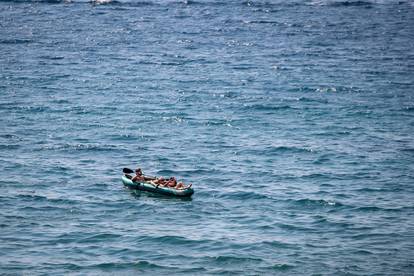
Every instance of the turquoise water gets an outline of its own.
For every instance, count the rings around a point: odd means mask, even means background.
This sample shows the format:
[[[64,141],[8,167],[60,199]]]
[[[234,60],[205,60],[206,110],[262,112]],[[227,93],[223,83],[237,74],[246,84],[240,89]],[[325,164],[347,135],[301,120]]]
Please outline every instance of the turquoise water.
[[[183,274],[192,275],[333,275],[409,275],[414,273],[414,142],[412,137],[414,132],[414,4],[408,1],[113,1],[104,5],[79,1],[15,1],[0,1],[0,274],[149,275]],[[122,167],[138,167],[150,175],[175,176],[194,186],[195,193],[190,201],[127,191],[120,181]]]

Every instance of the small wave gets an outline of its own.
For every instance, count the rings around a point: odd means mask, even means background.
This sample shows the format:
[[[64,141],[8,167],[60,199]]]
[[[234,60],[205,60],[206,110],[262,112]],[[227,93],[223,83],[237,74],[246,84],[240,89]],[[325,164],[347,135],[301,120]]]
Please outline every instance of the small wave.
[[[72,103],[68,100],[64,99],[56,99],[52,100],[53,103],[58,104],[68,104]]]
[[[404,207],[392,208],[387,208],[375,206],[362,206],[364,207],[359,207],[354,209],[354,211],[367,212],[401,212],[405,209]],[[410,207],[405,207],[408,208]]]
[[[336,1],[334,2],[328,2],[327,5],[333,7],[361,7],[359,6],[371,7],[373,3],[368,1],[340,1],[336,2]]]
[[[301,175],[300,178],[305,179],[318,179],[323,180],[321,179],[328,180],[331,178],[328,175],[320,173],[313,173],[309,174]]]
[[[5,2],[22,3],[31,3],[48,4],[53,4],[66,3],[70,1],[71,0],[1,0],[1,2]]]
[[[107,0],[92,0],[91,3],[95,5],[104,5],[121,6],[132,7],[136,7],[153,6],[158,4],[156,2],[148,1],[129,1],[123,2],[125,1]]]
[[[17,197],[23,200],[33,201],[40,202],[45,202],[61,204],[75,205],[79,204],[79,202],[75,200],[66,198],[62,198],[56,197],[58,198],[52,198],[45,196],[33,194],[18,194]],[[61,207],[55,206],[55,208],[59,208]]]
[[[356,251],[353,253],[360,255],[370,255],[374,254],[373,252],[366,250],[361,249]]]
[[[336,228],[343,229],[347,229],[353,227],[354,224],[349,222],[337,221],[332,221],[327,219],[327,218],[319,216],[317,216],[312,224],[315,228],[320,229],[323,227],[327,227],[330,229]]]
[[[231,120],[221,119],[214,119],[216,120],[211,120],[207,121],[206,125],[209,126],[223,126],[232,127],[231,122],[232,122]]]
[[[241,71],[245,70],[249,70],[256,69],[259,67],[252,65],[236,65],[232,67],[232,69]]]
[[[220,93],[218,94],[214,94],[214,97],[226,98],[233,99],[240,97],[240,93],[236,92],[229,91],[227,92]]]
[[[137,261],[139,262],[135,262],[134,264],[137,268],[146,269],[151,268],[149,269],[160,268],[166,268],[165,266],[157,265],[157,264],[146,261]]]
[[[32,43],[33,41],[29,39],[19,39],[13,38],[15,39],[0,39],[0,44],[25,44]]]
[[[91,3],[98,5],[102,5],[109,4],[119,3],[118,1],[108,0],[92,0]]]
[[[275,264],[268,268],[272,269],[270,270],[281,271],[285,271],[295,268],[295,266],[287,264]]]
[[[12,150],[20,148],[20,145],[12,144],[0,144],[0,150]]]
[[[78,269],[93,269],[97,268],[98,269],[102,269],[106,271],[113,269],[129,269],[132,267],[136,268],[140,270],[151,270],[158,269],[156,270],[162,269],[166,270],[171,269],[178,269],[177,267],[165,266],[159,265],[148,261],[142,260],[138,260],[140,261],[132,262],[104,262],[86,266],[80,266],[76,265]]]
[[[410,153],[414,153],[414,148],[405,148],[401,149],[401,151]]]
[[[4,105],[3,105],[5,110],[16,110],[32,113],[30,112],[36,113],[40,113],[52,110],[48,107],[44,106],[18,106],[15,104],[6,104]]]
[[[223,6],[227,4],[226,1],[201,1],[189,0],[185,0],[182,2],[186,5],[191,5],[208,6]]]
[[[395,239],[402,236],[400,235],[402,234],[394,233],[364,233],[360,234],[353,235],[350,237],[354,240],[361,240],[369,238],[371,239],[375,237],[378,238],[379,238],[385,242],[383,243],[387,243],[387,239],[385,238],[392,236],[393,239]]]
[[[163,121],[168,122],[179,124],[185,123],[187,119],[188,118],[186,118],[182,116],[163,116],[162,119]]]
[[[316,158],[318,159],[316,159],[311,163],[316,164],[324,164],[331,161],[331,158],[328,157],[328,155],[323,155],[318,157]],[[323,176],[319,174],[318,174],[316,175]]]
[[[281,24],[280,22],[271,20],[251,20],[253,21],[248,21],[249,24],[269,24],[276,25]]]
[[[107,241],[121,237],[120,235],[116,234],[105,233],[102,233],[98,234],[94,234],[88,237],[78,240],[79,243],[92,243],[96,242]]]
[[[241,154],[249,154],[256,155],[273,156],[285,154],[294,154],[305,153],[310,154],[308,153],[313,153],[315,150],[311,148],[305,148],[293,146],[270,146],[265,148],[249,149],[244,149],[239,152]]]
[[[408,106],[410,107],[405,107],[401,109],[401,111],[410,112],[414,112],[414,106]]]
[[[177,174],[184,175],[211,175],[213,173],[214,175],[215,170],[213,169],[191,169],[187,170],[181,170],[177,171]],[[225,148],[224,146],[223,148]]]
[[[138,268],[143,269],[155,269],[153,268],[162,269],[168,269],[177,268],[175,267],[167,266],[157,265],[157,264],[146,261],[137,261],[139,262],[135,262],[134,265],[135,266]]]
[[[295,108],[294,108],[289,105],[284,104],[282,105],[271,105],[259,104],[255,104],[253,105],[244,105],[243,108],[248,110],[267,111],[277,111],[282,110],[297,109]]]
[[[308,102],[313,103],[311,102],[321,103],[325,104],[329,102],[328,101],[327,99],[320,99],[305,97],[300,97],[299,96],[298,101],[303,102]]]
[[[300,226],[302,225],[297,225],[282,223],[280,223],[276,225],[281,229],[285,229],[291,231],[309,232],[311,232],[315,230],[313,229],[308,227]]]
[[[28,219],[24,216],[16,215],[5,215],[3,216],[5,219],[14,220],[23,220]]]
[[[359,193],[362,192],[385,192],[388,190],[375,188],[363,187],[365,188],[361,188],[354,190]]]
[[[189,275],[193,275],[193,274],[197,275],[197,273],[202,273],[206,271],[206,269],[202,267],[183,268],[179,266],[167,265],[156,264],[156,263],[144,260],[140,260],[135,262],[109,262],[97,264],[98,265],[88,266],[88,268],[95,268],[107,270],[116,269],[116,270],[123,269],[129,269],[132,267],[136,269],[141,272],[148,271],[148,275],[152,275],[157,274],[161,271],[165,271],[166,275],[170,274],[174,275],[178,273],[178,274],[185,273],[185,274],[190,273]],[[180,256],[180,258],[184,258],[187,256]],[[133,273],[139,275],[141,273]]]
[[[262,245],[267,246],[274,248],[295,248],[298,246],[282,242],[276,241],[265,241],[261,243]]]
[[[65,58],[62,56],[52,56],[44,55],[46,56],[42,56],[38,57],[41,59],[54,60],[60,60]]]
[[[17,196],[23,199],[28,199],[36,201],[42,201],[47,200],[47,197],[33,194],[20,194]]]
[[[254,262],[258,263],[263,262],[263,259],[259,258],[248,257],[224,256],[218,256],[216,257],[215,258],[215,262],[219,263],[221,265],[232,264],[236,264],[248,262]]]
[[[273,147],[266,149],[266,152],[273,154],[282,153],[307,153],[314,152],[314,150],[310,148],[305,148],[293,146],[275,146],[277,147]]]
[[[328,93],[331,92],[337,92],[337,89],[334,87],[320,87],[316,89],[316,92]]]
[[[38,213],[45,212],[56,212],[66,210],[66,208],[63,208],[49,205],[47,206],[41,206],[37,207],[29,206],[25,206],[21,208],[20,209],[24,211],[35,212],[40,212]]]
[[[254,192],[238,191],[239,192],[235,192],[227,193],[218,197],[225,198],[238,200],[257,199],[268,199],[269,197],[265,195]]]
[[[65,233],[58,235],[54,241],[57,244],[69,244],[73,242],[78,242],[79,240],[79,236],[76,234],[72,232],[73,233]]]
[[[121,150],[118,145],[113,145],[107,144],[103,145],[87,144],[64,144],[62,145],[45,146],[40,149],[40,150],[44,150],[63,151],[116,151]]]
[[[1,133],[0,138],[11,139],[15,139],[22,140],[19,136],[12,134],[2,134]]]
[[[157,175],[162,176],[169,176],[176,175],[176,172],[171,170],[165,169],[157,171]]]
[[[320,199],[319,200],[315,199],[304,198],[306,199],[293,200],[289,200],[295,205],[310,207],[338,207],[343,206],[341,203],[337,202]]]
[[[277,1],[277,3],[272,3],[272,1],[243,1],[242,4],[249,7],[261,8],[260,11],[265,10],[279,9],[281,5],[285,6],[292,7],[299,5],[300,5],[300,3],[296,1],[280,1],[282,2]]]
[[[352,134],[352,133],[353,132],[344,130],[336,131],[325,130],[323,131],[317,132],[314,134],[315,136],[328,137],[333,137],[337,139],[337,137],[342,136],[348,136]]]
[[[184,237],[178,236],[167,235],[165,236],[158,236],[160,237],[147,236],[139,238],[140,242],[154,242],[163,244],[176,245],[201,245],[199,244],[206,242],[210,242],[207,240],[192,240]]]

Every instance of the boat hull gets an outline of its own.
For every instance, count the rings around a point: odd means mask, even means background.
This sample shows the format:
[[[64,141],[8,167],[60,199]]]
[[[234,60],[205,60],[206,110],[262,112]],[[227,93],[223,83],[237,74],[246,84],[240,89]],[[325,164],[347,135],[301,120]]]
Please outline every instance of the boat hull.
[[[181,197],[191,197],[193,193],[194,195],[194,190],[191,188],[189,188],[181,190],[172,188],[162,187],[161,186],[157,187],[154,185],[149,183],[143,182],[134,182],[130,179],[124,176],[122,176],[122,181],[124,185],[130,189],[132,189],[150,192],[166,195],[170,196]]]

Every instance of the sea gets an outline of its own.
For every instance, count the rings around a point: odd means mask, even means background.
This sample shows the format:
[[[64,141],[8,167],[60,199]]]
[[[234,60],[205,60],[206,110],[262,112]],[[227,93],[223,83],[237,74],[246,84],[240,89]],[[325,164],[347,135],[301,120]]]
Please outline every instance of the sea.
[[[414,1],[280,0],[237,1],[233,0],[142,0],[54,1],[0,0],[0,275],[414,275]],[[133,169],[140,167],[146,175],[172,177],[192,185],[195,192],[191,198],[177,198],[126,189],[120,181],[124,167]]]

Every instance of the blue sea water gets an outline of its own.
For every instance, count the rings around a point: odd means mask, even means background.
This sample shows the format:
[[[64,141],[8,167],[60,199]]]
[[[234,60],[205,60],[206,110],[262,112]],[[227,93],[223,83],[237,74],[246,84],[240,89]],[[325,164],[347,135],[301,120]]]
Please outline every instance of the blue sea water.
[[[414,4],[410,1],[216,1],[100,1],[37,1],[11,0],[0,2],[0,274],[11,275],[141,275],[185,274],[189,275],[414,275]],[[194,186],[195,193],[190,201],[125,190],[121,182],[122,167],[138,167],[151,175],[175,176]]]

